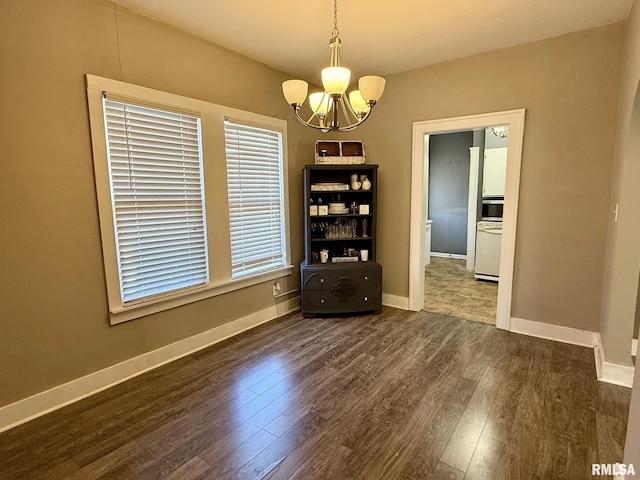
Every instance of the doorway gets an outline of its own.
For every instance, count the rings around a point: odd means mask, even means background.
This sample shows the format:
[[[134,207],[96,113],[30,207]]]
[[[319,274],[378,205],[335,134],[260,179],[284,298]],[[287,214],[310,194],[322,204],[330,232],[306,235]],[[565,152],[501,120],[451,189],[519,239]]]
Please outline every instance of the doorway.
[[[425,135],[426,202],[427,222],[426,230],[424,311],[447,315],[488,324],[495,324],[497,304],[499,252],[501,237],[502,204],[504,197],[506,157],[508,129],[499,127],[448,133],[441,133]],[[496,152],[502,154],[505,159],[500,159]],[[479,254],[476,261],[476,249]]]
[[[509,129],[505,197],[503,215],[502,242],[500,248],[500,264],[496,320],[496,327],[507,330],[510,328],[511,300],[513,285],[513,273],[515,257],[515,240],[521,159],[524,128],[524,109],[476,115],[431,121],[414,122],[413,127],[411,208],[409,283],[409,310],[422,311],[424,304],[425,235],[426,223],[426,203],[425,186],[428,179],[424,161],[425,155],[425,138],[431,134],[466,131],[486,128],[499,125],[507,125]]]

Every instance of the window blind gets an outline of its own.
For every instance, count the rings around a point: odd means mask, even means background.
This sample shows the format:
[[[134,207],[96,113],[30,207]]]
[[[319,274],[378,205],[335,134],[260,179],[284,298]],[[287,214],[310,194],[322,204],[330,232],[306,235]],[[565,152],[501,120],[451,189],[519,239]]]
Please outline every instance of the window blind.
[[[226,154],[232,266],[232,277],[236,278],[284,266],[285,262],[285,235],[283,201],[282,136],[280,132],[234,122],[227,119],[225,123],[225,144]]]
[[[208,283],[209,273],[205,223],[205,215],[201,147],[200,121],[198,117],[103,98],[112,202],[122,303],[131,302]]]

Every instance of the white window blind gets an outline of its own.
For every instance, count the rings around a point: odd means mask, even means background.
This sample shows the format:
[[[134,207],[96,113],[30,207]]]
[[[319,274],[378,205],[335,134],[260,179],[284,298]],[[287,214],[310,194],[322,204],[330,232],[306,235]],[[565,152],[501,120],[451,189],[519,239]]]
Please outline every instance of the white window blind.
[[[200,123],[198,117],[103,98],[110,183],[121,294],[123,304],[206,284],[210,281],[206,237]]]
[[[232,277],[236,278],[285,266],[285,233],[283,204],[282,137],[280,132],[225,120],[225,144],[226,154],[232,266]]]

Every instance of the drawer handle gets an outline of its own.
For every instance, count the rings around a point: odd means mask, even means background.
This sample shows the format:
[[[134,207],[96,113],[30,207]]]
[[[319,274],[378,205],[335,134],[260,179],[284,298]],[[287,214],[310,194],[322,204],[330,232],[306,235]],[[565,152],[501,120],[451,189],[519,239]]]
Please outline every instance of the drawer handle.
[[[366,295],[364,298],[365,303],[366,302],[368,302],[368,298]]]
[[[368,280],[368,276],[364,276],[364,279],[365,281]]]
[[[324,281],[324,278],[320,278],[319,282],[322,283],[324,283],[325,279]]]
[[[323,300],[322,298],[320,301],[321,304],[324,304],[325,302],[324,298]]]

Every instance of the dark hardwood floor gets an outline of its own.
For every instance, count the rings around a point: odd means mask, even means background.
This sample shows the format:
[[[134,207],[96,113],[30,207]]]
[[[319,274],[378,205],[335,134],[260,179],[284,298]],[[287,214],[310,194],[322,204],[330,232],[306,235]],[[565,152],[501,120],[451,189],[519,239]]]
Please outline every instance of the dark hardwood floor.
[[[591,479],[591,464],[621,462],[631,390],[597,382],[591,349],[508,333],[489,325],[423,312],[413,313],[387,308],[378,316],[303,319],[300,314],[290,315],[159,368],[0,435],[0,479],[261,479],[501,479]]]

